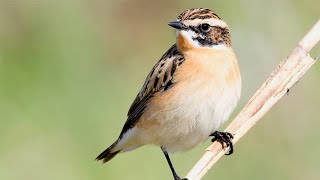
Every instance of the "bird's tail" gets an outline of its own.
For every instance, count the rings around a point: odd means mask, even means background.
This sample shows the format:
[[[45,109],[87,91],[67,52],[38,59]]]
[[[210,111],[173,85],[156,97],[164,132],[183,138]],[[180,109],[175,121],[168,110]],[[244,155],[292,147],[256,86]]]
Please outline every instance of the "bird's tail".
[[[102,160],[104,164],[105,163],[109,161],[121,151],[119,150],[115,151],[114,148],[117,145],[118,141],[118,140],[116,141],[109,147],[99,155],[96,159],[97,161]]]

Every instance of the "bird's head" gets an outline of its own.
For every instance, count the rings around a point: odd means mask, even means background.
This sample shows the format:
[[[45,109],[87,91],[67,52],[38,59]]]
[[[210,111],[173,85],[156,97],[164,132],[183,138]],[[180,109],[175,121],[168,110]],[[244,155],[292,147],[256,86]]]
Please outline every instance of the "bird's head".
[[[208,9],[200,8],[192,8],[194,9],[189,9],[185,11],[178,16],[177,20],[169,23],[169,25],[177,29],[177,46],[180,51],[190,50],[196,48],[208,48],[219,49],[231,46],[231,42],[229,28],[227,24],[217,15],[212,11]]]

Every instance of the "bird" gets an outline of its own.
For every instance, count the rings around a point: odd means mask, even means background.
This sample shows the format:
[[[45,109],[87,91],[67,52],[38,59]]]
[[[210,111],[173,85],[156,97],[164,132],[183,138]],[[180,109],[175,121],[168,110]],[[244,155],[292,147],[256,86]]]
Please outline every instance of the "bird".
[[[178,16],[176,20],[167,24],[176,30],[176,42],[169,48],[155,65],[147,76],[143,85],[128,111],[127,119],[117,140],[97,157],[96,160],[100,160],[106,163],[119,153],[130,151],[148,144],[159,146],[164,154],[173,176],[175,180],[185,180],[188,178],[180,178],[176,172],[170,159],[169,153],[180,152],[189,150],[195,147],[211,137],[213,137],[211,141],[219,141],[225,147],[229,147],[228,155],[233,154],[233,143],[232,145],[233,133],[217,131],[218,129],[229,117],[235,108],[240,98],[241,92],[241,77],[238,62],[235,54],[231,46],[231,38],[229,26],[216,14],[212,10],[205,8],[192,8],[184,11]]]

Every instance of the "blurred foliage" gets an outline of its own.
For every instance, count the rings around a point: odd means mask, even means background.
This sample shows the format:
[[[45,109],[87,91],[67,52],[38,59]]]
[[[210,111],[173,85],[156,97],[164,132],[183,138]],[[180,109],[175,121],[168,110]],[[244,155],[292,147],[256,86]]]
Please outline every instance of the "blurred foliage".
[[[241,68],[243,81],[243,94],[237,112],[265,79],[276,65],[287,56],[299,40],[320,16],[319,9],[320,1],[316,0],[251,1],[247,0],[231,1],[206,0],[202,1],[173,1],[121,0],[117,1],[81,0],[0,0],[0,180],[57,180],[119,179],[123,180],[146,179],[172,179],[170,170],[159,148],[148,146],[118,156],[108,164],[102,165],[94,161],[95,157],[116,139],[126,118],[126,112],[152,66],[175,41],[174,30],[166,25],[185,9],[192,7],[205,7],[215,10],[231,27],[234,49],[238,56]],[[235,154],[222,159],[217,165],[204,179],[257,179],[261,180],[278,179],[319,179],[320,145],[317,140],[320,136],[320,126],[319,65],[317,64],[290,92],[235,148]],[[172,156],[174,164],[179,174],[184,175],[198,159],[209,142],[193,150]]]

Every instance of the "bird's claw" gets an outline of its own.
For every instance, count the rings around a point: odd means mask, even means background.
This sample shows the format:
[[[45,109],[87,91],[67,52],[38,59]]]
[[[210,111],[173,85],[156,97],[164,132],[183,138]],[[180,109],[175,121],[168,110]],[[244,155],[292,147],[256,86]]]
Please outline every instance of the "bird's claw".
[[[230,147],[229,153],[228,151],[225,155],[230,155],[232,154],[234,150],[233,149],[233,142],[232,144],[233,135],[231,133],[227,132],[223,132],[215,131],[215,132],[210,135],[210,136],[214,136],[215,137],[211,140],[212,142],[217,141],[221,142],[221,143],[224,148],[224,142],[226,145],[226,147]]]

